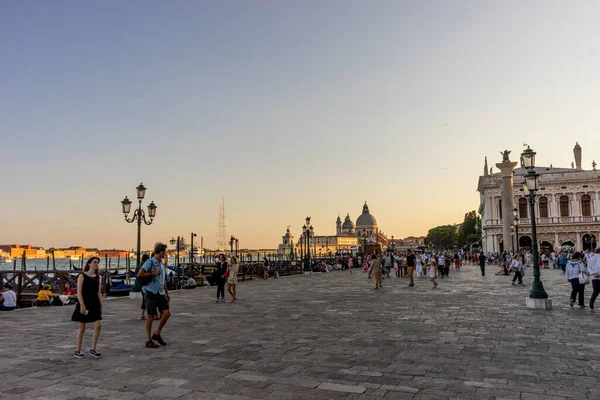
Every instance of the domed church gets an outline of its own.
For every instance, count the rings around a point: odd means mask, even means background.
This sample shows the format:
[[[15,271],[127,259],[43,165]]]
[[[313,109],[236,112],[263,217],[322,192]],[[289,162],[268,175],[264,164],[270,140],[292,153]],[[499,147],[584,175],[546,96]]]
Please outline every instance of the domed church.
[[[369,208],[366,202],[364,203],[362,214],[358,218],[356,222],[356,232],[357,236],[364,235],[366,234],[370,237],[378,235],[378,231],[377,224],[375,217],[369,212]]]
[[[354,235],[355,233],[355,226],[350,217],[348,213],[344,220],[343,225],[339,216],[338,216],[336,223],[336,234],[339,235]]]

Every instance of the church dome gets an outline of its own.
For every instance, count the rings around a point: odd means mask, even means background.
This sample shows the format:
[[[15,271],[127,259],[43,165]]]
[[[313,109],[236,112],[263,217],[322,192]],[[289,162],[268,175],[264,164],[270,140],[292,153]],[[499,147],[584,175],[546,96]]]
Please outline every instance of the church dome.
[[[356,229],[359,230],[365,229],[368,230],[376,230],[377,224],[375,217],[369,213],[369,209],[366,201],[362,213],[358,218],[356,222]]]
[[[348,213],[345,219],[343,224],[342,227],[343,230],[349,230],[347,231],[353,230],[355,226],[353,222],[351,220]]]

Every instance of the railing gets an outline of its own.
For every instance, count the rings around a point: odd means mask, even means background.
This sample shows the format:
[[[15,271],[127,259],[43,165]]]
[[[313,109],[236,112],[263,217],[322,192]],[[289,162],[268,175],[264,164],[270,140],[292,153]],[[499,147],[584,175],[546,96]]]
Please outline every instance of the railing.
[[[567,217],[540,217],[536,218],[536,224],[543,225],[551,224],[582,223],[595,223],[600,221],[600,216],[571,216]],[[491,227],[502,226],[504,220],[500,219],[488,219],[484,221],[484,227]],[[530,218],[519,218],[518,222],[519,226],[524,225],[530,225]]]

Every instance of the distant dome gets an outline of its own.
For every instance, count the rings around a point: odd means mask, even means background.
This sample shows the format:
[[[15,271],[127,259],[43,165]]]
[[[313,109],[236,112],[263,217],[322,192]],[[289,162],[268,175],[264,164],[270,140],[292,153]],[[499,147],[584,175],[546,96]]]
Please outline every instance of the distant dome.
[[[377,223],[375,217],[369,213],[369,209],[366,201],[363,207],[363,212],[358,218],[356,222],[356,226],[357,232],[364,229],[369,230],[377,230]]]
[[[351,220],[348,213],[345,219],[343,224],[342,227],[343,230],[353,230],[355,226],[353,222]]]

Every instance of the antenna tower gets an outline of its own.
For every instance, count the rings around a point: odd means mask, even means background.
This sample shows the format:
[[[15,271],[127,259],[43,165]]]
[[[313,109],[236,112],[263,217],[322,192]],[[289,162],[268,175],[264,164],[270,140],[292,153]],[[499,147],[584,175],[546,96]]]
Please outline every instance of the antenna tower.
[[[219,231],[218,240],[217,244],[218,244],[219,249],[225,249],[227,244],[226,233],[226,219],[225,212],[224,199],[222,196],[222,200],[220,208]]]

